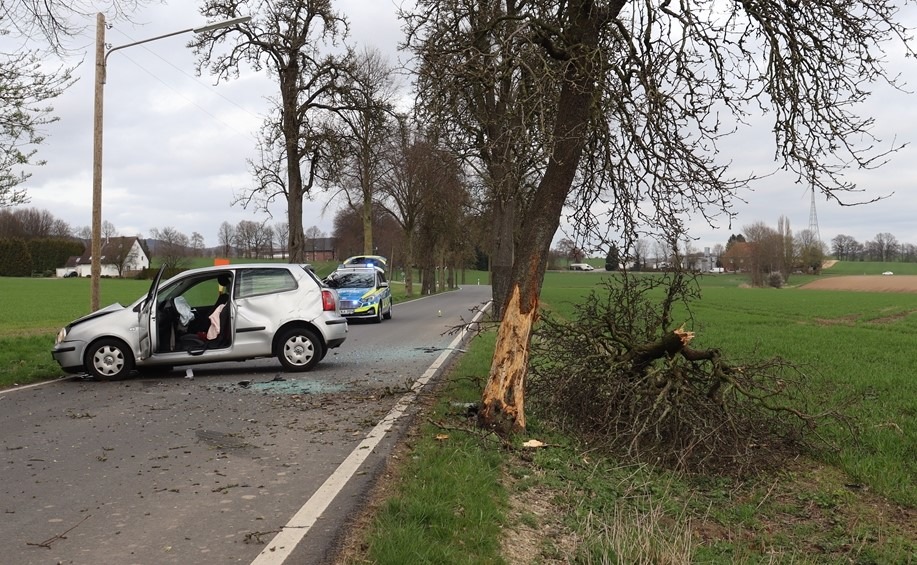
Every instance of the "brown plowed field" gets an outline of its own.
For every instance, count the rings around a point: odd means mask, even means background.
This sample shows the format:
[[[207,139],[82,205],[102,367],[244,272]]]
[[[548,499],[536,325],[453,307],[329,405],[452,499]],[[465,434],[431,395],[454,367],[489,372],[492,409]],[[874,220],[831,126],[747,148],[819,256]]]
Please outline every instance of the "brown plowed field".
[[[875,292],[898,292],[917,293],[917,275],[893,275],[889,276],[875,275],[861,275],[859,276],[848,276],[828,277],[814,281],[800,287],[802,289],[825,290],[841,290]]]

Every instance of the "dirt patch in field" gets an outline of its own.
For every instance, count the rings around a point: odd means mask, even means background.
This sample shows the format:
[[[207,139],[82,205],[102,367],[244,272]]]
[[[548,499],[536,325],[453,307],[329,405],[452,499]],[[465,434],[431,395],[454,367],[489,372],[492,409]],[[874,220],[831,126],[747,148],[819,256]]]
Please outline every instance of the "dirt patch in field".
[[[917,275],[894,275],[888,276],[874,275],[826,277],[804,285],[798,288],[806,290],[838,290],[872,292],[884,292],[917,293]]]

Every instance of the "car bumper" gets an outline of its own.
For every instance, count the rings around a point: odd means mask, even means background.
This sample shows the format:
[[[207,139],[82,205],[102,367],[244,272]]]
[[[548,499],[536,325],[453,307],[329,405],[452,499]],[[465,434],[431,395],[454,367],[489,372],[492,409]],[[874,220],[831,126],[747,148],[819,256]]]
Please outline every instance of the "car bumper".
[[[81,342],[70,342],[64,341],[53,348],[51,352],[52,357],[61,367],[66,372],[74,373],[83,371],[83,356],[84,344]]]
[[[326,345],[328,349],[339,347],[345,341],[348,331],[347,321],[343,317],[335,316],[336,317],[324,320],[323,332]]]
[[[372,305],[363,307],[359,307],[352,310],[344,309],[341,310],[341,315],[347,318],[372,318],[378,316],[378,309],[382,307],[378,304],[374,304]]]

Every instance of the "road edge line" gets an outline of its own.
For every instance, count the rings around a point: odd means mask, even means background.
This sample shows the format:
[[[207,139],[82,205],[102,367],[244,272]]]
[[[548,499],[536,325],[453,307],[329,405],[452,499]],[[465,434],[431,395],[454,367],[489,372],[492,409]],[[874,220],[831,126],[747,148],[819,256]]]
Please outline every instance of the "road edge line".
[[[405,413],[423,388],[438,372],[470,332],[469,328],[476,325],[492,303],[488,301],[475,315],[472,320],[412,385],[410,391],[403,395],[388,413],[365,437],[296,513],[273,539],[267,545],[250,565],[281,565],[289,557],[320,517],[394,425]]]

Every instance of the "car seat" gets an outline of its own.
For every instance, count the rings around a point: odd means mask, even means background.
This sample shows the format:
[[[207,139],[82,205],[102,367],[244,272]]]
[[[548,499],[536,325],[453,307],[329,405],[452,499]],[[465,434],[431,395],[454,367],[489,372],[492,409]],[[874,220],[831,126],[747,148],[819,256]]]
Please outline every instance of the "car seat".
[[[190,333],[183,335],[179,338],[181,349],[192,355],[199,355],[209,349],[216,349],[228,347],[231,343],[231,311],[229,303],[229,295],[225,293],[221,293],[217,300],[214,309],[220,308],[219,317],[220,327],[219,332],[215,338],[211,339],[206,339],[206,332]]]

